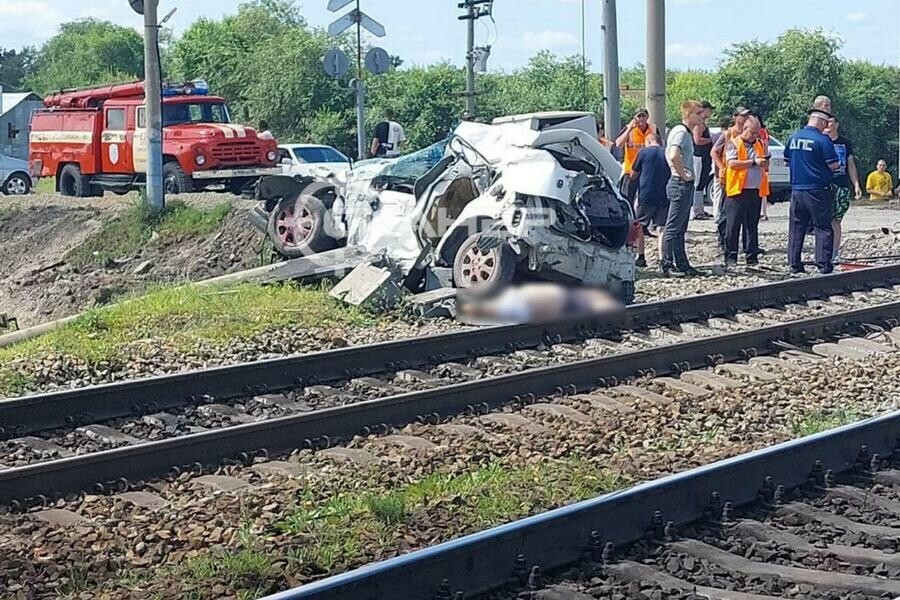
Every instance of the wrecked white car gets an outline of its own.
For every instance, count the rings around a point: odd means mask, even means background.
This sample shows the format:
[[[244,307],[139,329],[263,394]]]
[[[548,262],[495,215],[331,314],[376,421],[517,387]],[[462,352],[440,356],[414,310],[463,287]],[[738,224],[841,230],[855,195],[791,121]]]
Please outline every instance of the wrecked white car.
[[[607,287],[625,302],[633,301],[635,258],[629,244],[638,233],[630,204],[620,197],[613,182],[618,178],[620,166],[589,132],[584,113],[551,113],[498,119],[494,124],[460,123],[449,139],[394,161],[376,160],[357,163],[343,182],[334,177],[309,182],[304,189],[291,188],[287,182],[267,181],[260,183],[269,202],[268,233],[277,251],[288,258],[306,255],[344,244],[374,255],[384,254],[407,274],[444,269],[458,288],[500,289],[519,276]]]

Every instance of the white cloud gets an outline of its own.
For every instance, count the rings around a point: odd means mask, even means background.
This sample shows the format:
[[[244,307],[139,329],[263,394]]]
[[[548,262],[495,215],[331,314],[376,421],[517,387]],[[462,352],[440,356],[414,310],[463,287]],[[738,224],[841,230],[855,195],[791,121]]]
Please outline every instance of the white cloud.
[[[689,58],[693,59],[708,58],[716,54],[716,50],[710,46],[700,43],[687,43],[676,42],[666,45],[666,51],[667,56],[683,58]]]
[[[867,19],[869,15],[867,13],[859,11],[851,12],[845,15],[846,20],[852,23],[856,23],[861,22]]]
[[[573,34],[566,32],[550,30],[545,30],[537,32],[527,31],[522,34],[522,42],[525,47],[532,50],[548,50],[577,47],[580,42],[578,38]]]
[[[4,45],[15,47],[21,45],[39,43],[53,35],[60,24],[66,20],[66,15],[46,1],[42,0],[0,0],[0,39],[4,39]]]

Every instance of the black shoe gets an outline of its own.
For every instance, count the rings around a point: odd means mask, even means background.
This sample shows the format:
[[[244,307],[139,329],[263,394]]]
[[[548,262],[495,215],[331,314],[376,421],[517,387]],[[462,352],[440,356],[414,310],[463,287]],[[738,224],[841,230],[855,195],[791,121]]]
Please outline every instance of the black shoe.
[[[672,269],[672,265],[665,263],[660,263],[660,264],[659,268],[662,275],[667,277],[669,276]]]
[[[793,268],[793,266],[790,270],[791,275],[801,275],[806,274],[806,270],[803,268]]]
[[[639,256],[636,260],[636,264],[635,262],[636,267],[642,268],[646,268],[647,266],[647,262],[644,256]]]
[[[732,259],[726,259],[725,261],[725,265],[726,269],[729,268],[736,267],[737,265],[737,261]]]
[[[766,255],[767,253],[765,249],[761,248],[759,248],[757,252],[758,255]]]
[[[683,269],[679,269],[677,270],[685,276],[690,276],[690,277],[703,275],[700,271],[690,266]]]

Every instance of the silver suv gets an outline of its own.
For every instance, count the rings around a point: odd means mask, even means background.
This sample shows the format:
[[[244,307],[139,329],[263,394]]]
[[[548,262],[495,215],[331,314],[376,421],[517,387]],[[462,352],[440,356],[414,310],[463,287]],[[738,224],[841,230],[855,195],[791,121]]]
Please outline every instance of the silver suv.
[[[33,186],[33,182],[29,172],[29,166],[27,161],[0,154],[0,191],[5,195],[27,195]]]

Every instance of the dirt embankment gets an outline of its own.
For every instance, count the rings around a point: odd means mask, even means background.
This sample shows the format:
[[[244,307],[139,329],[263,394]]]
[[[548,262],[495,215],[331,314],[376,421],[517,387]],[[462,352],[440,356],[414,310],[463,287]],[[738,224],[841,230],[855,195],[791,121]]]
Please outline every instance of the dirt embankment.
[[[83,201],[52,196],[32,195],[25,200],[0,200],[0,312],[17,318],[20,329],[74,314],[93,306],[102,305],[123,294],[143,290],[156,284],[200,280],[259,265],[263,238],[244,217],[245,203],[235,199],[234,207],[214,230],[199,234],[185,233],[175,236],[153,236],[145,243],[123,255],[97,261],[71,260],[71,255],[96,235],[115,236],[118,232],[105,224],[128,209],[136,199],[131,197]],[[200,194],[180,198],[188,204],[203,209],[228,201],[230,197],[218,194]]]

